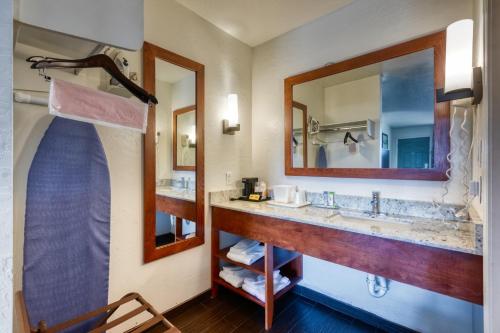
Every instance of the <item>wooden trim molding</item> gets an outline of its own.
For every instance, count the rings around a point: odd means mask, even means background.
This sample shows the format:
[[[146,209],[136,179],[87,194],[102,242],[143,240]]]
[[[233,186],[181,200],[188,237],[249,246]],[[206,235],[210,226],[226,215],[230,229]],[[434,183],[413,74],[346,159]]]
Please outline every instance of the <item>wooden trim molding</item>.
[[[182,108],[173,111],[172,135],[173,135],[172,145],[173,163],[173,170],[182,171],[196,171],[196,166],[190,166],[178,165],[177,160],[177,118],[179,115],[193,111],[196,111],[196,105],[193,105]]]
[[[308,164],[308,131],[307,126],[308,122],[307,105],[304,104],[296,101],[292,101],[292,107],[298,109],[302,110],[303,116],[302,114],[303,130],[303,168],[307,168]],[[292,118],[292,123],[293,121],[293,116]]]
[[[196,222],[196,236],[191,238],[161,247],[156,247],[155,237],[156,219],[156,148],[155,144],[156,134],[155,106],[150,106],[148,113],[148,124],[147,131],[144,137],[144,191],[143,195],[144,201],[144,259],[145,263],[195,247],[204,243],[204,198],[205,194],[204,185],[204,88],[205,71],[204,65],[150,43],[144,41],[143,52],[144,89],[155,92],[155,59],[157,58],[195,72],[196,80],[196,136],[197,140],[196,147],[196,189],[195,218],[190,220]]]
[[[477,304],[483,304],[483,256],[448,250],[401,241],[291,221],[216,207],[212,207],[212,228],[217,229],[307,255],[366,272],[382,276],[389,279],[405,283]]]
[[[449,102],[438,103],[435,98],[434,135],[434,168],[424,169],[410,168],[406,169],[364,168],[294,168],[292,158],[292,144],[291,139],[293,118],[292,114],[293,100],[293,86],[339,73],[428,49],[432,48],[434,52],[434,74],[435,90],[444,87],[445,54],[445,43],[446,35],[444,30],[436,33],[353,58],[319,68],[314,70],[289,77],[284,80],[284,104],[285,116],[284,123],[285,137],[284,141],[285,157],[285,174],[291,176],[310,176],[356,178],[426,180],[442,181],[447,180],[446,171],[450,166],[445,156],[449,153],[450,141],[449,137],[450,117],[450,106]]]

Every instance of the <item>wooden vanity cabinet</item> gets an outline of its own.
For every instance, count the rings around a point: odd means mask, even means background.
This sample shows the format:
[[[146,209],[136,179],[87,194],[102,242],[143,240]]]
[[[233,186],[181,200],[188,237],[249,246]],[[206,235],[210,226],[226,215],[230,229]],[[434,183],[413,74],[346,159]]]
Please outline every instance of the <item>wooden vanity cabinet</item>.
[[[407,242],[292,221],[212,206],[212,295],[216,296],[218,286],[225,284],[219,280],[219,258],[225,259],[225,249],[219,250],[219,230],[262,242],[266,244],[266,255],[263,263],[257,263],[247,268],[254,271],[263,272],[272,282],[272,270],[280,261],[280,253],[291,253],[290,268],[296,272],[295,285],[302,276],[302,258],[300,254],[304,254],[369,273],[382,276],[392,280],[412,285],[477,304],[483,304],[483,295],[482,256]],[[271,327],[273,306],[271,302],[266,302],[266,328]],[[245,291],[236,289],[237,293],[241,294]],[[279,248],[277,255],[274,248]],[[273,299],[271,293],[268,299]],[[277,294],[274,299],[281,295]]]
[[[266,330],[271,328],[273,319],[274,307],[274,302],[298,284],[301,280],[303,275],[302,266],[302,254],[274,246],[271,242],[265,242],[265,256],[251,265],[248,265],[234,261],[228,258],[229,247],[220,249],[219,232],[225,230],[223,222],[212,226],[212,257],[211,261],[212,269],[212,297],[217,297],[218,287],[223,287],[232,291],[252,301],[265,308],[265,326]],[[266,297],[264,302],[240,288],[236,288],[219,277],[222,263],[227,263],[239,266],[261,275],[265,277],[265,281]],[[290,284],[274,295],[273,272],[279,269],[282,275],[290,278]],[[244,233],[239,236],[248,237]],[[258,236],[251,239],[259,240]]]

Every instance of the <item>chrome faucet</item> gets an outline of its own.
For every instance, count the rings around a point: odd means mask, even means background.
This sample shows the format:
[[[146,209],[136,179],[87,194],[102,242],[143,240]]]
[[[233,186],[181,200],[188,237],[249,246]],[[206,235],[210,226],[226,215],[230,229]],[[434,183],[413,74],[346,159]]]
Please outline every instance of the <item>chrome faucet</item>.
[[[372,207],[371,212],[372,215],[379,215],[380,213],[380,192],[376,191],[372,191],[372,198],[371,203],[370,201]]]

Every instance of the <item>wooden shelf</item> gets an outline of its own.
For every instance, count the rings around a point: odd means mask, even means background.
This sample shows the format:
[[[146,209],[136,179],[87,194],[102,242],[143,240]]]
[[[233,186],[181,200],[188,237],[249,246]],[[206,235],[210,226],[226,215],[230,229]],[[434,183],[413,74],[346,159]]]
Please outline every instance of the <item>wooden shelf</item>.
[[[263,307],[265,306],[265,303],[260,300],[256,297],[252,295],[251,295],[242,289],[241,288],[237,288],[228,283],[220,278],[216,278],[218,279],[214,279],[214,282],[240,295],[249,300],[250,300]]]
[[[214,282],[242,296],[247,299],[252,301],[260,306],[265,307],[265,302],[263,302],[259,299],[240,288],[236,288],[222,279],[218,278],[213,280]],[[284,288],[274,295],[274,301],[275,301],[285,294],[298,284],[302,279],[301,277],[294,277],[290,279],[290,284]]]
[[[289,278],[290,280],[290,284],[284,288],[274,295],[274,299],[275,301],[292,289],[302,280],[302,277],[297,276],[295,277]]]
[[[258,260],[254,263],[252,265],[248,265],[232,260],[227,257],[230,247],[222,249],[215,255],[219,258],[225,261],[230,263],[244,268],[261,275],[265,274],[264,264],[265,266],[264,257]],[[282,267],[300,256],[302,254],[295,252],[280,248],[274,247],[273,251],[274,261],[274,270],[280,269]]]

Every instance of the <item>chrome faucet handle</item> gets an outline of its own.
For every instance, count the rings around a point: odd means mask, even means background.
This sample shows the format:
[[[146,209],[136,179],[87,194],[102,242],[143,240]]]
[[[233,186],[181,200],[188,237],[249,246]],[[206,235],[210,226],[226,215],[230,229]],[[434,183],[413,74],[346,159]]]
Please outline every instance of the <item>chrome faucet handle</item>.
[[[372,207],[372,213],[375,214],[380,214],[380,192],[378,191],[372,191],[372,199],[370,203],[371,203]]]

